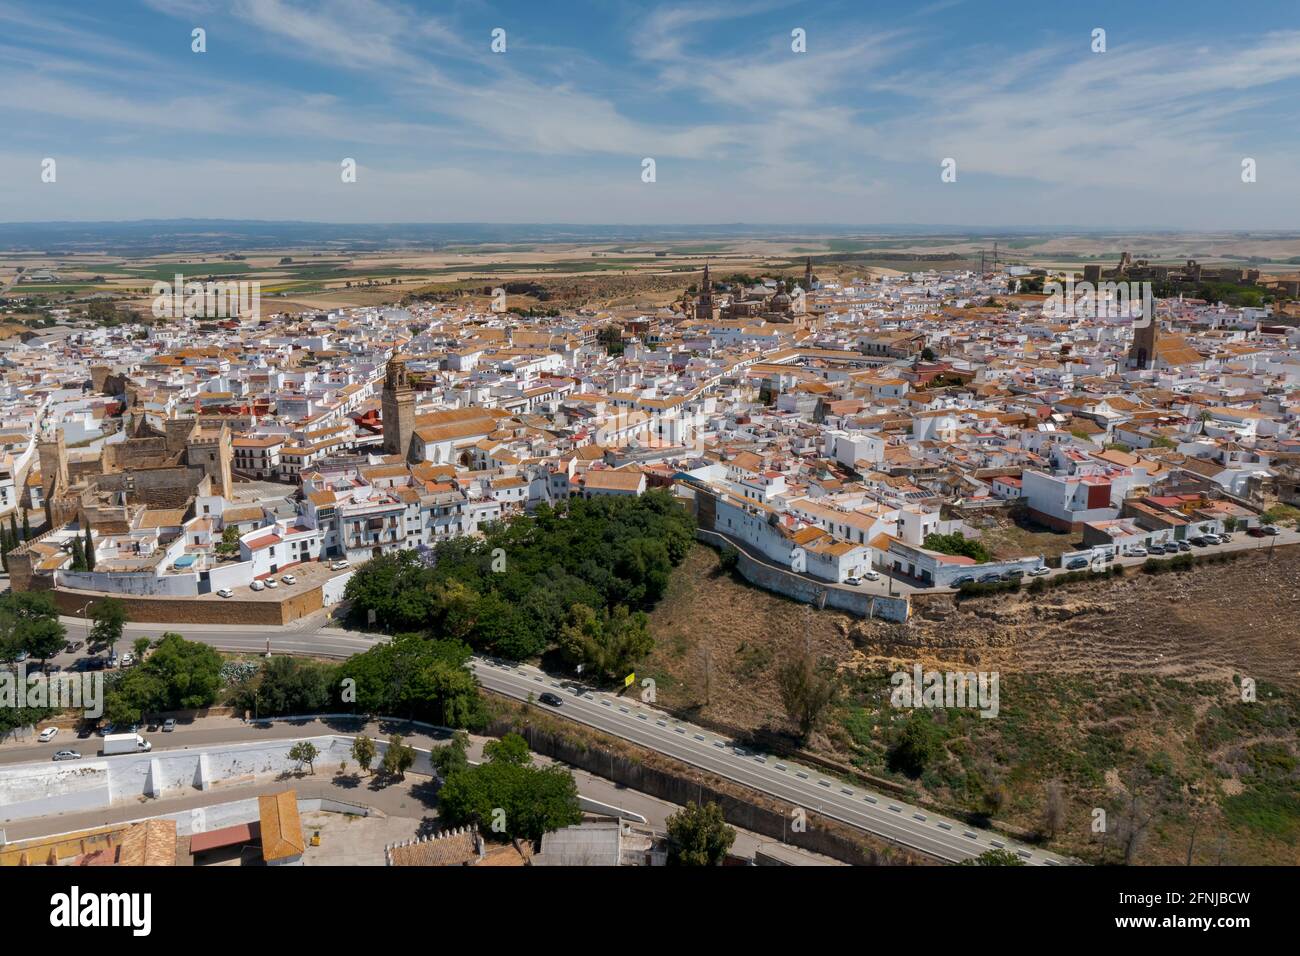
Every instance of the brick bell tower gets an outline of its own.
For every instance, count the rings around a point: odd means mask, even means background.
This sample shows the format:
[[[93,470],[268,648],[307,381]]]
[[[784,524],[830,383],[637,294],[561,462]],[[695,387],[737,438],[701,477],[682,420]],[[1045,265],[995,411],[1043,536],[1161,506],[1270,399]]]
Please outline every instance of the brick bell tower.
[[[383,426],[383,447],[386,455],[400,455],[406,460],[410,459],[415,419],[415,393],[409,381],[405,361],[395,355],[387,364],[381,402],[381,414]]]

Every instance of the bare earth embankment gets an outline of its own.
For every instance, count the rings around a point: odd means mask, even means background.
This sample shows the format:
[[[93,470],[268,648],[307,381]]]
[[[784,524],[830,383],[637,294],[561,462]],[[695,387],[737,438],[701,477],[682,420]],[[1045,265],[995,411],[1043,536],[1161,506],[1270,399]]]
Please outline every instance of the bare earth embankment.
[[[806,746],[810,751],[908,785],[917,795],[1040,833],[1052,846],[1094,862],[1182,863],[1190,852],[1196,863],[1300,863],[1300,623],[1300,548],[1247,555],[1232,563],[1155,576],[1135,571],[1115,581],[1080,583],[1034,595],[1025,592],[960,601],[944,596],[918,600],[909,626],[867,622],[834,612],[817,611],[748,586],[721,569],[715,552],[699,546],[675,576],[668,595],[651,616],[657,648],[642,672],[657,678],[661,703],[702,719],[742,730],[793,730],[777,688],[777,668],[805,646],[837,665],[840,696]],[[927,669],[998,672],[999,716],[984,720],[971,710],[900,711],[889,705],[889,675],[918,661]],[[1242,701],[1242,679],[1254,680],[1256,701]],[[1097,809],[1105,812],[1105,836],[1093,830]]]

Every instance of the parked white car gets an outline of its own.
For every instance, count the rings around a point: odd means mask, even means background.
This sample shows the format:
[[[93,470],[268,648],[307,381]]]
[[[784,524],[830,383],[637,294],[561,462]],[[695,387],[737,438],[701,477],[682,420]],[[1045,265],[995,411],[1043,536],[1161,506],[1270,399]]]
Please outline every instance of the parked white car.
[[[1032,569],[1028,572],[1029,576],[1037,577],[1038,576],[1042,576],[1050,573],[1050,569],[1047,565],[1042,565]]]
[[[48,727],[39,733],[38,740],[43,743],[51,741],[58,734],[59,730],[57,727]]]
[[[278,588],[279,584],[274,578],[268,578],[265,582],[265,587],[270,589],[274,589]]]
[[[217,591],[218,596],[222,598],[233,598],[233,591],[228,588],[222,588]]]
[[[283,584],[288,585],[292,585],[296,584],[296,576],[292,574],[286,574],[280,579]]]
[[[869,581],[875,581],[879,580],[881,576],[879,572],[870,569],[862,572],[862,578]]]
[[[254,591],[261,591],[266,588],[266,584],[260,580],[254,580],[250,585],[250,589]]]

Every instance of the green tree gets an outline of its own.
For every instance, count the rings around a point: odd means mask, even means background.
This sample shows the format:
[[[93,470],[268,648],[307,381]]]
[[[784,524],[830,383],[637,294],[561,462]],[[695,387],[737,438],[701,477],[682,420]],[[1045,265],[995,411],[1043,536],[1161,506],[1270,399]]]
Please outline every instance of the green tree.
[[[527,743],[521,735],[512,732],[506,734],[501,738],[489,741],[484,746],[484,758],[489,761],[516,764],[525,766],[531,764],[532,757]]]
[[[468,754],[469,744],[469,736],[463,731],[456,731],[447,745],[433,749],[431,753],[431,762],[440,779],[444,781],[455,773],[469,768]]]
[[[541,768],[532,765],[530,756],[526,762],[520,762],[516,744],[511,743],[499,748],[480,765],[453,772],[445,781],[438,794],[440,814],[453,825],[476,823],[482,828],[509,838],[526,838],[539,845],[544,834],[582,821],[572,774],[562,766],[552,765]]]
[[[22,520],[22,540],[25,541],[30,539],[31,535],[29,519],[27,511],[24,508]]]
[[[928,713],[914,711],[907,719],[895,738],[894,742],[887,754],[887,764],[891,770],[902,773],[913,778],[918,778],[943,752],[942,732],[933,722]]]
[[[42,672],[47,660],[61,651],[66,642],[66,630],[57,618],[42,617],[18,622],[15,635],[18,644],[33,657],[41,661]]]
[[[133,650],[137,662],[143,662],[148,651],[151,642],[148,637],[139,637],[133,643]]]
[[[87,570],[94,571],[96,562],[94,545],[91,530],[89,526],[85,530],[85,540],[83,550]]]
[[[309,741],[300,741],[290,748],[288,755],[289,759],[296,761],[300,766],[305,763],[309,766],[311,772],[314,776],[314,762],[320,754],[317,747]]]
[[[690,803],[667,818],[668,846],[668,864],[678,866],[720,866],[734,842],[736,831],[726,823],[721,809],[714,801],[703,805]]]
[[[233,524],[223,527],[221,540],[215,547],[217,555],[230,556],[239,554],[239,542],[240,532],[238,526]]]
[[[122,639],[124,627],[128,620],[125,607],[122,601],[111,597],[98,601],[89,615],[93,623],[89,636],[90,649],[96,653],[113,646]]]
[[[612,612],[600,615],[585,605],[579,604],[571,608],[569,621],[560,633],[559,648],[569,664],[583,664],[585,672],[599,675],[608,679],[624,676],[653,649],[653,640],[649,634],[647,618],[643,612],[629,613],[627,608],[621,605]]]
[[[256,693],[257,710],[260,715],[287,715],[316,713],[327,709],[332,700],[332,678],[335,670],[331,665],[284,656],[276,656],[264,663]]]
[[[71,551],[72,557],[70,570],[76,572],[83,572],[87,570],[87,565],[83,541],[79,536],[72,539]]]
[[[406,770],[415,762],[415,750],[404,742],[404,738],[398,734],[393,734],[388,738],[387,747],[381,765],[386,776],[404,779]]]
[[[778,691],[787,713],[798,726],[801,740],[806,741],[819,724],[836,696],[836,680],[833,667],[826,661],[817,662],[810,651],[806,651],[782,665],[777,672]]]
[[[358,735],[353,741],[351,752],[352,756],[358,763],[363,771],[368,775],[376,753],[376,747],[373,739],[365,735]]]
[[[178,634],[168,631],[158,641],[153,651],[140,667],[132,669],[122,681],[122,686],[130,688],[136,682],[153,681],[152,693],[155,699],[149,702],[150,709],[157,710],[197,709],[209,706],[216,701],[221,685],[220,674],[223,659],[211,646],[202,643],[188,641]]]

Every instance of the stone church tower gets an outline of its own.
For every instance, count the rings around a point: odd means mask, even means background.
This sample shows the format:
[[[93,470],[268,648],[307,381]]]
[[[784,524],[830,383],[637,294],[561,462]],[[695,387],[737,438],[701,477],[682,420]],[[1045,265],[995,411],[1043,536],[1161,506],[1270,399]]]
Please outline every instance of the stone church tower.
[[[700,290],[695,309],[695,318],[711,319],[715,317],[712,294],[712,287],[709,264],[705,263]]]
[[[383,426],[383,446],[385,455],[401,455],[405,461],[410,459],[415,420],[415,393],[409,381],[405,361],[395,355],[388,363],[382,392],[381,415]]]
[[[1145,325],[1135,326],[1133,340],[1128,357],[1128,368],[1133,369],[1150,369],[1155,361],[1158,325],[1153,302],[1149,295],[1144,295],[1142,321]]]

